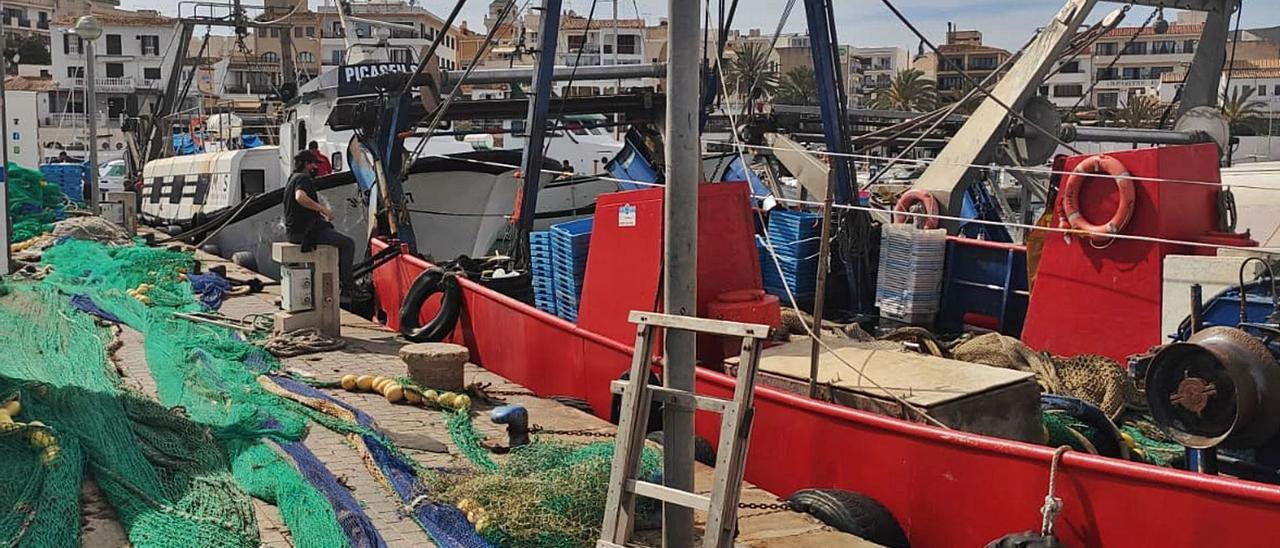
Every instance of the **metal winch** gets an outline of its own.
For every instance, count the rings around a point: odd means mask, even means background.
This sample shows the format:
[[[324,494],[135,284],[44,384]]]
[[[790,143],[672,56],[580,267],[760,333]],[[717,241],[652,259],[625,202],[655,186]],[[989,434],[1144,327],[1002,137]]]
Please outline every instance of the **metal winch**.
[[[1244,268],[1251,259],[1241,265],[1241,285],[1213,298],[1207,308],[1200,301],[1199,286],[1192,286],[1192,314],[1178,334],[1180,341],[1160,348],[1146,365],[1145,378],[1146,397],[1153,419],[1173,440],[1187,448],[1185,468],[1215,474],[1219,464],[1219,448],[1232,456],[1223,461],[1251,469],[1273,479],[1280,478],[1280,421],[1280,329],[1273,285],[1256,282],[1246,285],[1243,281]],[[1239,310],[1238,317],[1225,318],[1227,307]],[[1269,303],[1260,294],[1271,288]]]

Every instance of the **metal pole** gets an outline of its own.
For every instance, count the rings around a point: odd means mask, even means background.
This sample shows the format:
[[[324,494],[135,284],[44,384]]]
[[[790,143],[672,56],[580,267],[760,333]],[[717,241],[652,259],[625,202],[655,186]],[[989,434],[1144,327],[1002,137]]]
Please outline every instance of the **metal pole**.
[[[613,0],[613,22],[614,44],[613,53],[614,61],[613,66],[619,66],[619,47],[618,22],[618,0]],[[620,76],[616,82],[614,93],[616,95],[621,94],[621,86],[622,80]],[[614,131],[615,139],[619,137],[620,133],[620,126],[615,126]],[[617,123],[621,123],[621,115],[615,114],[613,122]],[[635,15],[639,18],[639,14]]]
[[[536,213],[536,206],[543,166],[545,129],[549,112],[562,4],[562,0],[543,0],[540,36],[541,41],[538,61],[532,82],[534,92],[526,118],[527,138],[521,164],[522,182],[519,192],[519,208],[517,222],[521,235],[532,231]]]
[[[0,241],[3,245],[4,250],[0,257],[0,274],[7,274],[13,271],[12,266],[9,245],[12,236],[11,221],[8,214],[9,196],[8,172],[9,154],[9,137],[7,119],[7,97],[4,82],[7,78],[8,56],[4,54],[6,43],[5,33],[0,32],[0,146],[3,150],[0,154],[0,186],[4,187],[0,191]],[[0,12],[3,11],[4,1],[0,0]]]
[[[696,316],[698,192],[701,175],[700,142],[700,73],[697,53],[701,21],[699,3],[686,0],[668,0],[669,33],[666,117],[668,131],[665,154],[667,163],[664,214],[664,310],[669,314]],[[693,408],[668,404],[664,408],[664,484],[673,488],[690,492],[694,487],[693,459],[694,417]],[[666,356],[664,382],[668,388],[690,391],[694,390],[696,337],[694,333],[668,330],[664,335]],[[693,510],[675,505],[663,504],[663,547],[681,548],[693,545]]]
[[[830,249],[830,232],[835,188],[837,183],[837,171],[833,169],[828,172],[828,187],[825,195],[821,225],[821,236],[817,270],[817,277],[813,321],[813,329],[815,336],[811,343],[809,386],[809,398],[816,398],[820,351],[819,339],[822,335],[822,327]]]
[[[88,116],[89,148],[89,185],[90,195],[86,198],[90,211],[96,214],[99,210],[98,152],[97,113],[95,70],[96,61],[94,41],[85,40],[86,54],[85,80],[86,84],[86,111]]]

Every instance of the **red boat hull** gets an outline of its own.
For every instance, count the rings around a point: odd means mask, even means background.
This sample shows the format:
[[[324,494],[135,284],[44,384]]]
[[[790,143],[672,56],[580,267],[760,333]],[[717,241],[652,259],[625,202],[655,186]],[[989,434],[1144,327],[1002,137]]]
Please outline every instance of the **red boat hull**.
[[[886,505],[903,525],[914,547],[981,546],[1003,534],[1039,528],[1039,510],[1047,490],[1051,448],[930,427],[811,400],[758,386],[753,437],[746,476],[755,485],[784,496],[800,488],[831,487],[864,492]],[[1276,546],[1280,541],[1280,487],[1201,475],[1069,452],[1059,468],[1058,494],[1063,500],[1063,513],[1057,524],[1058,537],[1069,546]],[[598,414],[607,418],[610,402],[609,383],[629,367],[632,349],[473,283],[464,280],[464,310],[452,339],[469,347],[474,362],[544,396],[561,395],[586,398]],[[395,330],[401,301],[410,282],[429,265],[420,259],[403,255],[374,272],[377,304],[389,327]],[[732,395],[734,378],[699,368],[697,374],[698,392],[725,397]],[[699,432],[715,443],[713,417],[699,417]],[[386,243],[374,241],[373,252],[386,248]]]

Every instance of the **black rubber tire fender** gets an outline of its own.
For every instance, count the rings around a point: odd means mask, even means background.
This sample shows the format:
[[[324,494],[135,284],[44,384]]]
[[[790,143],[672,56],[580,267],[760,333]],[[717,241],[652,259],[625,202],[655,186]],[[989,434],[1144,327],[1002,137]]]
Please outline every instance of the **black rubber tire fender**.
[[[890,511],[873,498],[858,492],[836,489],[803,489],[792,494],[787,500],[794,510],[811,514],[824,523],[838,530],[890,548],[906,547],[910,545],[902,528]]]
[[[694,441],[694,457],[695,461],[711,467],[716,466],[716,448],[705,438],[695,434]],[[664,434],[662,430],[658,430],[647,434],[646,439],[654,442],[660,445],[664,445]]]
[[[399,315],[400,334],[413,343],[440,342],[447,338],[454,328],[460,315],[462,304],[461,288],[455,275],[437,267],[428,269],[418,276],[410,286],[402,302]],[[438,292],[443,292],[443,299],[438,314],[424,325],[418,326],[418,320],[422,307],[427,299]]]

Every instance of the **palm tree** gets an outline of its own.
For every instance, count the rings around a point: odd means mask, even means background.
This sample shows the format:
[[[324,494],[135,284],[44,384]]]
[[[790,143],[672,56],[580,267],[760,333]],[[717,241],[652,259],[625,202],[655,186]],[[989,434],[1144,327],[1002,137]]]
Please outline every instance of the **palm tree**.
[[[922,71],[914,69],[907,69],[898,72],[887,86],[876,90],[870,104],[873,108],[885,110],[895,110],[925,112],[934,109],[938,102],[938,95],[935,83],[931,80],[927,79]]]
[[[1232,90],[1230,95],[1223,93],[1221,100],[1220,110],[1230,125],[1232,133],[1247,134],[1256,131],[1258,123],[1262,120],[1265,103],[1261,101],[1252,99],[1255,91],[1252,87],[1245,87],[1242,94],[1238,86]]]
[[[1149,129],[1157,126],[1162,114],[1162,109],[1158,99],[1151,95],[1137,95],[1129,98],[1127,102],[1115,113],[1117,121],[1121,122],[1125,127]]]
[[[785,74],[778,90],[777,102],[790,105],[808,106],[817,104],[816,90],[817,88],[815,70],[809,66],[801,65],[792,69]]]
[[[733,58],[726,63],[725,70],[726,86],[730,93],[746,101],[766,96],[770,96],[777,90],[778,76],[773,64],[770,60],[767,48],[762,44],[755,42],[748,42]]]

